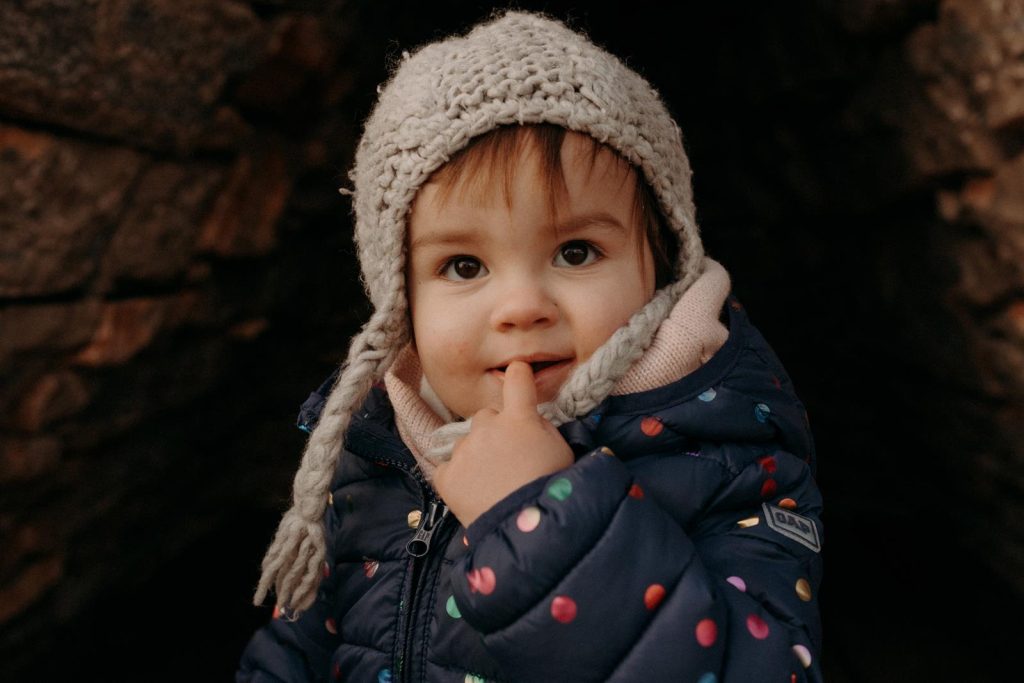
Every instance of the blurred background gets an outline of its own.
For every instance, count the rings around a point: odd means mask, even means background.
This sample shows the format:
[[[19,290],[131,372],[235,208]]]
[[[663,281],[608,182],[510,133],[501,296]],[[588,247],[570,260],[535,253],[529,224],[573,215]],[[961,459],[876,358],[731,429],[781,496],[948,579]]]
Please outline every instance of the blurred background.
[[[250,605],[260,561],[287,501],[305,435],[293,426],[298,407],[343,356],[349,337],[367,315],[350,238],[349,201],[338,194],[377,86],[402,51],[465,28],[501,3],[358,0],[10,0],[0,3],[0,680],[231,680],[239,653],[272,608]],[[1024,629],[1024,0],[768,0],[756,2],[577,2],[518,2],[550,12],[620,55],[661,90],[682,128],[693,167],[698,214],[708,252],[731,272],[735,292],[789,370],[808,409],[820,457],[818,477],[825,499],[824,666],[830,682],[1017,680]]]

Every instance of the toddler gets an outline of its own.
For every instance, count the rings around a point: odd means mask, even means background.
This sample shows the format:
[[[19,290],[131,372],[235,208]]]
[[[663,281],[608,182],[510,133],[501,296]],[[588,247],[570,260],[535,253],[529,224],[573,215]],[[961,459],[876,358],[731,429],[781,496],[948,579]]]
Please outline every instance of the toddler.
[[[293,500],[264,559],[256,605],[273,589],[277,606],[272,622],[255,634],[243,655],[237,681],[471,682],[662,681],[702,683],[819,681],[820,496],[812,478],[813,446],[804,411],[782,366],[732,295],[726,269],[704,255],[694,216],[689,167],[678,128],[652,86],[615,58],[556,21],[530,13],[508,12],[462,35],[426,46],[400,63],[367,123],[353,169],[356,242],[364,278],[375,312],[351,345],[346,363],[304,404],[299,425],[311,433],[295,482]]]

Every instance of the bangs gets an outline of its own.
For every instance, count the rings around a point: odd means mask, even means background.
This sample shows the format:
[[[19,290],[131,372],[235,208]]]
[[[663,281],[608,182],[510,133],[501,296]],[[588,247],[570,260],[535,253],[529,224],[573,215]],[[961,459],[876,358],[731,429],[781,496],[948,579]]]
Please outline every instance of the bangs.
[[[456,195],[460,200],[484,203],[491,198],[496,190],[502,193],[501,200],[511,209],[513,181],[524,154],[535,154],[552,222],[556,224],[560,207],[568,195],[561,154],[567,130],[554,124],[502,125],[476,138],[432,174],[429,181],[438,187],[438,199],[443,204]],[[638,256],[642,257],[645,236],[655,261],[656,288],[660,288],[673,279],[678,248],[677,238],[666,226],[654,194],[642,174],[618,153],[588,135],[582,134],[588,144],[583,157],[588,173],[592,173],[602,151],[611,152],[615,158],[615,168],[621,171],[622,182],[634,181],[634,196],[632,210],[633,225],[636,230]]]

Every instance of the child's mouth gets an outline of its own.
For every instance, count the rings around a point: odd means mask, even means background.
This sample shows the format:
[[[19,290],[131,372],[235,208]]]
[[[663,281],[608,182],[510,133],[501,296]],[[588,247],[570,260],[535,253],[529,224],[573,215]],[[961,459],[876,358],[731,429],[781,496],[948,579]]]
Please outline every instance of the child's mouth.
[[[550,367],[566,363],[571,359],[564,358],[562,359],[550,360],[528,361],[529,364],[534,375],[535,375]],[[504,365],[493,368],[501,373],[505,373],[507,369],[508,365]]]

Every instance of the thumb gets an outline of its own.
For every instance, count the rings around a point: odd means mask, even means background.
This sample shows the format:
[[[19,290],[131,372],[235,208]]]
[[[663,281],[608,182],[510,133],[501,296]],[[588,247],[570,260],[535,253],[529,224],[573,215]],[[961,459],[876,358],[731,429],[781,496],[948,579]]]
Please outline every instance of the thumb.
[[[513,361],[506,369],[503,388],[503,411],[510,411],[536,413],[537,399],[536,389],[532,370],[527,363],[520,361]]]

